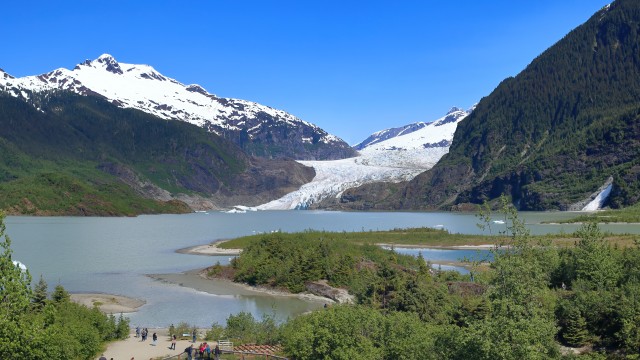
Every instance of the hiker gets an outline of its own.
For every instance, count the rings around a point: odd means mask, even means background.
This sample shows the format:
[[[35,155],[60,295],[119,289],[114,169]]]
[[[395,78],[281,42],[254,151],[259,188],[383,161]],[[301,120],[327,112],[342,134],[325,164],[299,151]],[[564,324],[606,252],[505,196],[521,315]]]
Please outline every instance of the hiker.
[[[152,336],[152,339],[153,341],[151,345],[154,346],[156,346],[157,340],[157,334],[155,331]]]
[[[199,347],[199,351],[200,359],[202,359],[204,358],[204,354],[206,346],[206,343],[201,343]]]
[[[174,350],[177,348],[175,348],[176,344],[176,335],[174,335],[176,334],[172,335],[171,346],[168,348]]]
[[[219,360],[219,357],[221,353],[221,351],[218,345],[217,343],[214,349],[214,352],[215,360]]]
[[[205,346],[205,351],[207,355],[207,359],[211,360],[211,349],[209,344],[205,342],[206,348]]]
[[[140,328],[141,327],[137,326],[135,331],[136,333],[135,337],[138,338],[140,337]]]
[[[190,346],[186,348],[184,352],[187,353],[187,360],[192,360],[192,357],[193,345],[190,345]]]
[[[196,337],[197,333],[195,328],[194,327],[192,334],[192,341],[195,345],[196,339]]]

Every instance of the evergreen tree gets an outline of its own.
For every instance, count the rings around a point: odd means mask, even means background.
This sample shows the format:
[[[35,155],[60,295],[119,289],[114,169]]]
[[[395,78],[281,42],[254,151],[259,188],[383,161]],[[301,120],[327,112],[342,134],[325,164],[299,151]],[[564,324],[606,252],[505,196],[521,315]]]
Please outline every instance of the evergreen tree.
[[[53,293],[52,296],[52,300],[58,303],[68,302],[70,300],[70,296],[68,292],[66,291],[62,285],[58,284],[55,288]]]
[[[28,312],[31,298],[31,290],[30,286],[31,278],[28,271],[23,271],[13,263],[11,255],[12,251],[10,247],[11,241],[9,237],[5,235],[4,213],[0,211],[0,248],[2,248],[2,253],[0,253],[0,358],[4,359],[17,358],[28,358],[28,342],[25,335],[31,327],[29,323],[25,321],[25,316]]]
[[[562,337],[569,346],[578,347],[586,344],[589,339],[586,322],[584,318],[576,307],[570,307],[566,312],[565,326],[562,333]]]
[[[595,223],[588,223],[580,227],[576,234],[580,238],[575,251],[575,270],[577,280],[581,280],[583,285],[587,286],[592,290],[609,290],[614,288],[617,284],[622,275],[622,270],[621,259],[604,238],[603,234]]]
[[[26,312],[29,306],[31,295],[31,287],[30,289],[31,277],[27,271],[24,271],[14,264],[12,258],[11,241],[9,237],[5,235],[4,213],[0,212],[0,248],[4,251],[0,255],[0,318],[9,319],[13,319],[17,316]]]
[[[37,310],[41,310],[45,306],[47,298],[47,292],[48,286],[41,274],[39,281],[36,285],[33,291],[32,300],[32,304],[33,308]]]
[[[121,313],[118,319],[116,330],[116,337],[119,339],[125,339],[128,337],[130,329],[130,321],[129,319],[124,317],[122,313]]]
[[[494,250],[494,261],[492,265],[492,274],[487,295],[492,310],[487,317],[471,324],[463,333],[465,338],[460,347],[462,358],[497,359],[550,359],[559,357],[559,352],[554,339],[557,332],[553,310],[554,297],[548,288],[550,273],[548,261],[551,256],[546,252],[554,252],[549,246],[539,246],[533,243],[523,221],[518,219],[514,208],[507,205],[507,201],[503,196],[502,201],[509,234],[501,248]]]

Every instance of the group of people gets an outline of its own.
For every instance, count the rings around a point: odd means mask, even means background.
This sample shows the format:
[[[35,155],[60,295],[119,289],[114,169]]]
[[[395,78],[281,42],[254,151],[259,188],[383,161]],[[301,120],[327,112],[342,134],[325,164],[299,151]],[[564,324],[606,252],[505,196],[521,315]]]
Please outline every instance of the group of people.
[[[137,338],[141,338],[141,341],[146,341],[148,334],[148,329],[146,328],[140,329],[139,325],[137,328],[136,326],[136,333],[135,337]],[[158,337],[156,332],[154,332],[152,336],[152,343],[149,345],[156,346]]]
[[[205,359],[205,354],[207,359],[212,359],[211,355],[213,354],[215,360],[219,360],[219,358],[221,351],[218,345],[212,350],[207,342],[202,342],[197,349],[192,345],[186,348],[184,352],[187,353],[187,360],[198,359]]]
[[[148,334],[148,329],[146,328],[141,329],[139,326],[137,327],[136,328],[136,338],[141,338],[141,341],[146,341]]]

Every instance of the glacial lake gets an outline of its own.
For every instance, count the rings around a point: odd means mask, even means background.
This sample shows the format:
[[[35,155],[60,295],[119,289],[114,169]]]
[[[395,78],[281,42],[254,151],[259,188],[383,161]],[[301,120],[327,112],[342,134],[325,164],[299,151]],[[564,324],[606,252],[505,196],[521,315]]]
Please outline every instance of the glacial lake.
[[[184,321],[200,327],[208,327],[215,322],[223,324],[228,316],[243,311],[250,312],[259,320],[263,314],[274,314],[280,320],[323,306],[321,302],[306,301],[294,298],[247,293],[228,286],[208,293],[175,284],[152,279],[147,274],[173,274],[206,267],[218,262],[225,264],[231,259],[227,256],[210,257],[177,253],[178,249],[251,234],[278,231],[292,232],[310,229],[332,231],[386,230],[395,228],[424,227],[444,228],[453,233],[480,234],[477,217],[471,214],[432,212],[336,212],[311,211],[262,211],[232,214],[216,212],[181,215],[151,215],[132,218],[65,217],[9,217],[5,219],[6,233],[12,240],[13,259],[23,262],[29,269],[35,284],[42,274],[51,291],[59,283],[70,292],[91,292],[117,294],[146,300],[146,304],[138,312],[129,314],[132,326],[164,327]],[[553,221],[573,217],[576,213],[549,212],[545,213],[524,213],[520,215],[533,234],[573,232],[579,225],[543,225],[541,221]],[[640,233],[640,225],[605,225],[602,230],[620,233]],[[456,261],[466,255],[455,251],[447,251],[446,258],[437,260]],[[500,231],[505,225],[492,222],[492,233]],[[429,261],[428,253],[422,255]]]

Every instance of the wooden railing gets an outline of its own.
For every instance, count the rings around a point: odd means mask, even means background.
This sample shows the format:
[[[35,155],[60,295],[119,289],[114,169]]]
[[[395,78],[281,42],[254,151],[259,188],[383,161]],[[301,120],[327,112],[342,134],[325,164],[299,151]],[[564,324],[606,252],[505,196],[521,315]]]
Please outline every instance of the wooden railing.
[[[273,359],[276,360],[288,360],[288,358],[271,354],[246,351],[223,350],[222,351],[223,354],[236,354],[241,356],[241,359],[245,360],[245,356],[249,359],[257,359],[256,356],[259,356],[260,358],[264,357],[265,360]]]
[[[242,360],[249,359],[255,359],[255,360],[263,358],[266,360],[274,359],[272,360],[289,360],[288,358],[271,354],[266,353],[262,353],[247,351],[221,350],[221,354],[235,354],[240,356]],[[174,359],[179,360],[188,358],[187,354],[184,351],[183,353],[171,356],[163,359],[164,360],[172,360]],[[192,355],[192,360],[197,360],[201,359],[198,354],[196,355]],[[212,353],[210,359],[215,359],[214,355]],[[204,359],[208,359],[210,358],[205,355]]]

